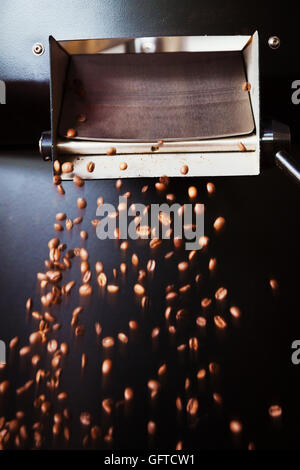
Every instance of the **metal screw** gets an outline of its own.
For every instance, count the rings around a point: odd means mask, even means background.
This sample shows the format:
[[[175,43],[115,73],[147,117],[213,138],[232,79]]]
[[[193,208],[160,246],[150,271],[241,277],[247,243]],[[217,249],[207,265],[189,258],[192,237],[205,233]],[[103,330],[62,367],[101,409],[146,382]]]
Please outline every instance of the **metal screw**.
[[[155,52],[155,43],[153,42],[148,41],[148,42],[143,43],[142,45],[142,49],[144,53],[151,53]]]
[[[280,41],[279,37],[275,36],[271,36],[268,40],[268,44],[270,48],[274,49],[278,49],[280,46]]]
[[[45,48],[44,48],[43,44],[39,43],[35,43],[32,48],[32,52],[36,55],[41,55],[45,52]]]

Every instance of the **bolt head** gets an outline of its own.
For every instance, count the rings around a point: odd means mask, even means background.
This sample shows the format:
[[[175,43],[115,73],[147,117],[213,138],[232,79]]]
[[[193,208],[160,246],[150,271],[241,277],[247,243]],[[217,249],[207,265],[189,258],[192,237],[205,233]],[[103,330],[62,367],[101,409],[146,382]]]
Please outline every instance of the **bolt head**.
[[[43,44],[39,43],[35,43],[32,48],[32,50],[33,54],[37,55],[41,55],[45,52],[45,48],[44,48]]]
[[[280,46],[280,41],[279,37],[275,36],[271,36],[268,40],[268,44],[271,49],[278,49]]]

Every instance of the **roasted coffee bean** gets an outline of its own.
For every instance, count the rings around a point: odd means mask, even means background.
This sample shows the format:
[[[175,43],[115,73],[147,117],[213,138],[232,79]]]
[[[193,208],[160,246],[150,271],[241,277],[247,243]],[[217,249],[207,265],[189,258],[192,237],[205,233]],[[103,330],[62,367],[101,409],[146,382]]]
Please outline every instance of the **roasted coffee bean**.
[[[206,374],[206,370],[204,369],[199,369],[199,371],[197,373],[197,379],[199,380],[203,380],[205,378]]]
[[[221,329],[225,329],[227,326],[227,324],[225,320],[219,315],[215,315],[214,318],[214,322],[217,328]]]
[[[151,335],[152,339],[154,339],[158,337],[160,333],[160,329],[157,327],[153,329]]]
[[[155,189],[156,187],[157,191],[162,193],[163,192],[167,190],[165,189],[167,189],[165,184],[160,182],[156,182],[155,185]]]
[[[36,367],[39,363],[41,359],[39,355],[35,354],[37,355],[35,355],[31,358],[31,362],[34,367]]]
[[[107,398],[102,401],[102,407],[107,414],[110,415],[112,413],[113,407],[113,400],[111,398]]]
[[[239,142],[238,145],[239,150],[243,152],[247,151],[246,150],[246,149],[245,145],[241,142]]]
[[[10,387],[10,382],[7,380],[5,380],[0,383],[0,394],[4,394],[7,393]]]
[[[222,229],[224,227],[225,223],[225,219],[222,217],[218,217],[215,221],[213,225],[215,230],[218,231]]]
[[[53,178],[53,184],[57,186],[60,185],[61,181],[61,177],[58,175],[54,175]]]
[[[92,440],[96,441],[96,440],[100,439],[101,435],[101,428],[97,425],[96,425],[92,427],[90,431],[90,435]]]
[[[116,155],[117,151],[116,152],[116,148],[112,147],[108,149],[107,154],[108,155]]]
[[[93,290],[91,285],[89,284],[82,284],[79,288],[79,294],[83,296],[87,296],[91,295]]]
[[[215,296],[215,298],[220,301],[225,299],[227,295],[227,289],[223,287],[221,287],[216,291]]]
[[[58,344],[56,340],[54,339],[52,339],[48,342],[47,347],[47,351],[51,354],[52,354],[57,350],[58,346]]]
[[[62,195],[66,194],[65,193],[65,191],[62,185],[60,184],[58,184],[57,187],[57,191]]]
[[[48,401],[44,401],[41,405],[41,410],[42,414],[50,414],[50,412],[52,408],[52,406],[50,402]]]
[[[9,348],[12,349],[14,349],[19,343],[19,337],[15,336],[17,337],[12,338],[9,344]]]
[[[97,278],[98,283],[100,287],[104,287],[107,283],[107,278],[104,272],[100,272],[99,276]]]
[[[114,346],[114,338],[112,337],[106,337],[104,338],[103,338],[102,342],[102,346],[105,348],[110,348]]]
[[[72,172],[74,167],[73,168],[73,163],[71,162],[64,162],[61,167],[62,173],[70,173]]]
[[[76,281],[71,281],[67,283],[64,287],[66,288],[64,288],[64,292],[67,296],[69,294],[75,285],[76,283]]]
[[[105,359],[102,364],[102,373],[105,375],[109,374],[111,372],[112,366],[112,361],[109,359]]]
[[[199,316],[198,318],[197,316],[196,323],[197,325],[202,328],[205,327],[207,322],[205,317]]]
[[[132,388],[127,387],[126,389],[125,387],[124,393],[124,397],[125,401],[129,401],[133,400],[134,394],[133,390],[132,389]]]
[[[60,271],[50,270],[46,272],[46,274],[49,281],[55,283],[59,281],[60,281],[62,276]]]
[[[83,209],[86,208],[87,204],[85,199],[81,197],[77,199],[77,205],[79,209]]]
[[[33,303],[31,298],[28,298],[26,302],[26,310],[29,311],[30,311],[32,307],[32,303]]]
[[[231,420],[229,426],[230,430],[232,433],[237,434],[241,432],[242,430],[242,423],[240,421],[236,420]]]
[[[269,283],[271,288],[273,291],[277,291],[279,289],[279,285],[277,280],[275,279],[270,279]]]
[[[203,298],[201,301],[201,307],[204,309],[208,308],[212,303],[212,300],[209,298]]]
[[[178,237],[174,237],[173,242],[175,248],[178,249],[182,248],[184,243],[183,239]]]
[[[194,186],[190,186],[188,189],[188,195],[191,199],[195,199],[197,196],[197,192],[198,192],[196,187]]]
[[[80,224],[82,222],[83,218],[80,216],[77,217],[73,219],[73,224],[76,225]]]
[[[131,260],[133,265],[133,266],[137,267],[139,263],[139,259],[137,255],[134,253],[132,256]]]
[[[58,221],[62,221],[66,219],[66,214],[62,212],[58,213],[56,215],[56,220]]]
[[[147,425],[147,430],[149,435],[154,435],[156,432],[156,426],[155,422],[151,421],[149,421]]]
[[[77,131],[75,129],[71,128],[67,130],[66,137],[71,138],[72,138],[76,137],[77,133]]]
[[[216,258],[210,258],[208,267],[210,271],[214,271],[216,269],[217,263]]]
[[[122,187],[123,183],[121,179],[118,179],[115,184],[116,189],[120,189]]]
[[[119,286],[110,284],[111,285],[107,285],[107,291],[110,293],[117,293],[119,290]]]
[[[138,323],[136,321],[132,320],[130,321],[129,322],[129,328],[133,331],[139,330],[138,329]]]
[[[208,367],[209,371],[212,375],[217,375],[219,373],[220,369],[219,365],[217,363],[213,362],[211,362]]]
[[[145,289],[142,285],[137,283],[137,284],[134,285],[134,290],[135,294],[140,295],[144,295],[145,291]]]
[[[201,236],[199,239],[199,246],[202,248],[207,247],[209,243],[209,237],[205,236]]]
[[[29,346],[26,346],[22,347],[19,351],[19,355],[22,357],[30,353],[31,351],[31,347]]]
[[[52,248],[57,248],[59,244],[59,239],[57,238],[53,238],[48,242],[48,246],[49,250],[54,249]]]
[[[87,355],[84,353],[82,353],[81,360],[81,368],[84,369],[86,368],[87,362]]]
[[[84,185],[84,181],[80,176],[76,175],[74,175],[73,180],[73,182],[76,186],[81,187]]]
[[[88,234],[85,230],[81,230],[83,231],[80,231],[80,237],[81,239],[86,240],[88,239]]]
[[[59,161],[57,160],[55,160],[53,164],[54,171],[58,174],[59,174],[61,170],[61,166]]]
[[[183,165],[180,170],[180,173],[184,175],[186,175],[188,173],[189,169],[187,165]]]
[[[124,251],[128,249],[129,245],[128,241],[125,241],[120,244],[120,249]]]
[[[208,182],[206,186],[208,194],[213,194],[215,191],[215,186],[212,182]]]
[[[72,229],[73,225],[73,223],[72,219],[68,218],[65,223],[66,228],[68,231]]]
[[[119,334],[118,332],[118,338],[121,343],[126,344],[128,343],[128,338],[125,333],[120,332]]]
[[[95,331],[97,336],[100,336],[102,332],[102,328],[99,322],[96,322],[95,325]]]
[[[171,193],[167,193],[169,194],[166,194],[166,200],[171,203],[174,203],[176,199],[175,195]]]
[[[178,265],[178,269],[180,272],[184,272],[188,270],[189,266],[187,262],[183,261],[184,262],[180,262]]]
[[[29,338],[29,340],[30,344],[34,344],[41,343],[42,341],[42,335],[40,331],[39,331],[32,333]]]
[[[270,416],[273,418],[278,418],[282,416],[282,409],[279,405],[275,404],[277,405],[272,405],[270,406],[268,411]]]
[[[88,262],[86,261],[82,261],[80,265],[80,269],[82,274],[85,274],[90,268],[90,266]]]
[[[54,229],[57,231],[62,231],[64,230],[63,226],[59,223],[54,223]]]
[[[187,403],[186,410],[187,408],[187,412],[192,416],[195,416],[197,414],[199,406],[198,401],[196,398],[190,398]]]
[[[213,393],[213,399],[218,405],[222,405],[223,401],[223,400],[221,395],[217,393]]]
[[[189,347],[191,351],[197,351],[199,348],[199,343],[197,338],[195,337],[193,337],[189,339]]]
[[[91,173],[94,171],[95,167],[95,163],[91,161],[87,164],[87,170],[90,174]]]
[[[75,336],[79,337],[80,336],[84,336],[85,332],[85,327],[82,325],[78,325],[75,329]]]
[[[63,355],[67,355],[69,351],[69,347],[67,343],[63,342],[64,343],[61,343],[60,347],[60,351],[61,351]]]
[[[162,240],[158,238],[154,238],[150,241],[149,245],[151,249],[154,249],[158,247],[162,244]]]
[[[78,253],[82,261],[87,261],[89,257],[88,251],[84,248],[80,248]]]
[[[241,312],[239,308],[235,306],[231,306],[229,310],[231,315],[235,318],[240,318],[241,314]]]
[[[248,82],[244,82],[242,86],[242,89],[245,91],[249,92],[251,89],[251,84]]]
[[[104,202],[104,198],[101,196],[97,198],[97,207],[101,206],[101,204],[102,206]]]
[[[95,267],[96,273],[99,274],[103,272],[104,268],[103,263],[99,261],[97,263],[96,261]]]
[[[84,426],[90,426],[92,418],[90,413],[88,412],[82,412],[80,415],[80,423]]]

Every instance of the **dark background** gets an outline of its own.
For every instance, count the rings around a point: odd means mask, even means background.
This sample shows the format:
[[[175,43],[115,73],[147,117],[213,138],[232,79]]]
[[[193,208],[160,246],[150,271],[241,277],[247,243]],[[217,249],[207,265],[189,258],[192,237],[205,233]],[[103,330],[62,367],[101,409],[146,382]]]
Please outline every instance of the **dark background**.
[[[212,239],[208,250],[197,255],[186,280],[177,277],[176,263],[188,256],[185,251],[176,252],[175,259],[166,263],[162,257],[170,248],[167,241],[155,254],[158,264],[157,275],[146,284],[152,297],[150,311],[142,316],[130,291],[137,273],[131,268],[115,302],[102,297],[95,284],[95,294],[87,303],[82,319],[87,331],[82,341],[74,341],[69,324],[72,310],[77,304],[77,293],[53,311],[64,326],[56,336],[72,345],[71,352],[65,363],[62,386],[70,395],[68,403],[74,414],[71,448],[81,448],[82,432],[77,415],[83,410],[92,411],[95,421],[106,429],[108,424],[100,415],[101,401],[106,395],[120,401],[125,385],[135,389],[135,410],[130,420],[116,414],[112,418],[116,425],[115,448],[145,448],[148,444],[145,428],[148,418],[158,421],[158,435],[152,446],[157,449],[174,448],[180,438],[186,449],[245,448],[252,439],[258,449],[298,449],[299,397],[300,390],[299,367],[291,364],[291,343],[300,337],[299,302],[299,190],[276,169],[265,169],[259,177],[215,178],[216,195],[209,199],[205,189],[206,179],[172,179],[170,189],[181,203],[188,202],[187,189],[191,183],[198,187],[198,200],[206,205],[206,232]],[[281,9],[275,2],[252,2],[250,6],[240,2],[157,1],[45,2],[5,1],[1,3],[0,79],[6,80],[8,88],[7,105],[0,107],[1,144],[23,144],[23,148],[12,150],[2,149],[0,160],[0,211],[1,223],[0,256],[1,261],[0,338],[7,342],[17,334],[23,346],[36,324],[26,316],[24,305],[28,296],[33,296],[36,310],[40,309],[36,272],[43,270],[43,261],[48,255],[47,242],[54,235],[53,224],[56,212],[65,211],[72,217],[77,216],[76,197],[83,193],[89,203],[82,227],[88,229],[90,235],[86,245],[90,251],[91,263],[102,260],[110,279],[112,268],[120,265],[122,257],[115,241],[99,242],[89,221],[95,217],[97,196],[103,195],[106,202],[116,203],[118,194],[112,181],[88,181],[81,190],[65,182],[66,196],[59,196],[52,185],[50,163],[42,162],[36,150],[24,147],[36,143],[41,131],[49,127],[47,38],[50,33],[57,39],[184,34],[248,34],[259,28],[262,52],[262,96],[264,112],[291,125],[295,141],[299,108],[291,104],[291,82],[299,77],[297,56],[297,19],[287,2]],[[200,337],[201,348],[196,362],[179,358],[167,335],[163,316],[165,286],[173,282],[177,285],[192,280],[197,272],[203,272],[204,282],[198,289],[193,285],[192,296],[180,302],[191,312],[187,324],[180,330],[175,344],[180,344],[196,333],[194,321],[201,311],[200,298],[213,294],[220,285],[225,285],[229,292],[228,303],[222,307],[228,326],[224,335],[217,334],[211,316],[220,308],[214,305],[208,315],[207,335]],[[116,348],[114,375],[111,383],[104,386],[100,379],[100,366],[104,353],[95,340],[94,321],[100,321],[104,329],[103,336],[114,335],[120,330],[127,331],[130,319],[137,319],[141,329],[136,339],[132,338],[126,354]],[[193,381],[191,394],[200,400],[199,420],[194,429],[176,418],[174,400],[177,395],[185,396],[183,385],[186,376],[194,377],[196,369],[212,361],[219,362],[221,373],[214,379],[209,377],[203,390],[199,390]],[[157,407],[152,409],[146,398],[146,384],[164,360],[168,362],[169,376]],[[34,390],[19,401],[12,396],[1,402],[0,413],[11,419],[17,409],[24,408],[28,411],[27,421],[29,425],[37,418],[31,407]],[[8,374],[14,387],[21,385],[33,375],[27,363],[10,356],[8,371],[0,372],[0,380]],[[140,190],[145,181],[126,180],[121,192],[132,191],[132,201],[150,203],[164,200],[156,194],[150,179],[151,191],[142,196]],[[240,441],[233,440],[228,429],[228,421],[236,416],[242,420],[244,428]],[[150,254],[146,242],[132,242],[127,258],[136,251],[144,266]],[[268,406],[278,402],[283,408],[283,418],[274,424],[268,416]],[[220,214],[227,219],[226,231],[217,236],[212,233],[212,222]],[[71,247],[82,245],[77,228],[61,237]],[[278,51],[271,51],[265,43],[272,33],[280,36],[283,44]],[[228,307],[231,303],[239,305],[242,311],[241,321],[235,322],[229,317]],[[207,263],[210,256],[217,256],[219,268],[214,278],[209,276]],[[154,326],[160,326],[162,331],[158,347],[154,349],[149,337]],[[46,53],[40,57],[32,55],[31,48],[36,40],[46,44]],[[84,376],[80,375],[80,355],[86,351],[90,361]],[[223,395],[224,403],[220,409],[213,404],[211,395],[215,390]],[[277,297],[272,294],[268,282],[274,275],[280,286]],[[63,444],[48,437],[45,446],[59,449]],[[78,261],[74,261],[72,275],[78,280]],[[45,355],[43,365],[50,360]]]

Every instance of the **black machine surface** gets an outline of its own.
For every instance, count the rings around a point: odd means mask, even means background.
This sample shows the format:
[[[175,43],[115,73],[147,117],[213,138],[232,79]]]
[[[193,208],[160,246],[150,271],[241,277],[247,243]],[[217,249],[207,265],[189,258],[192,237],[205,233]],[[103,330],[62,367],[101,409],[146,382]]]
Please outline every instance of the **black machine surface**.
[[[174,344],[170,344],[162,314],[167,283],[177,283],[177,264],[187,254],[178,249],[169,265],[163,255],[174,247],[168,241],[155,255],[160,270],[150,286],[154,301],[150,313],[142,318],[131,292],[124,288],[116,302],[104,300],[97,292],[92,299],[86,299],[86,336],[76,344],[69,325],[74,305],[55,306],[55,313],[63,322],[58,341],[68,341],[74,347],[66,362],[63,378],[63,389],[69,391],[74,427],[69,449],[81,449],[83,433],[79,421],[80,411],[87,410],[99,419],[102,399],[111,395],[116,402],[122,399],[125,386],[132,385],[136,395],[134,419],[128,420],[112,415],[116,427],[114,447],[121,449],[145,449],[149,445],[145,425],[151,417],[157,421],[159,431],[151,448],[156,450],[174,449],[177,441],[182,440],[186,449],[247,449],[249,442],[254,442],[257,449],[299,449],[299,368],[291,362],[291,343],[300,337],[299,303],[299,189],[274,168],[268,169],[257,177],[232,177],[211,179],[217,188],[215,197],[210,197],[204,188],[208,180],[203,178],[171,179],[170,188],[180,204],[186,203],[188,186],[197,185],[200,201],[206,205],[206,232],[211,238],[210,248],[196,259],[186,282],[192,282],[197,272],[204,273],[205,282],[185,302],[195,320],[201,309],[200,299],[224,284],[230,293],[230,300],[241,307],[241,319],[229,319],[226,333],[214,329],[212,317],[206,334],[201,337],[200,350],[203,363],[214,361],[220,365],[221,374],[209,379],[202,398],[196,431],[184,426],[173,410],[178,390],[184,395],[184,380],[195,373],[186,357],[180,362]],[[300,155],[300,105],[291,97],[296,90],[291,86],[300,76],[297,46],[299,25],[293,2],[253,1],[249,4],[240,1],[166,0],[63,0],[0,0],[0,79],[6,83],[6,105],[0,105],[0,213],[2,227],[0,241],[0,337],[7,345],[14,335],[19,335],[21,346],[27,342],[34,321],[25,312],[24,305],[29,295],[39,296],[40,288],[35,278],[48,254],[47,242],[54,235],[53,226],[56,212],[67,209],[72,217],[79,215],[75,202],[77,197],[84,196],[89,202],[82,227],[91,232],[86,244],[92,260],[101,259],[109,273],[124,260],[114,240],[98,241],[89,222],[95,215],[97,197],[101,195],[106,201],[117,204],[120,191],[116,191],[113,181],[88,181],[82,189],[64,181],[66,196],[60,196],[52,184],[51,164],[40,159],[37,148],[41,132],[50,129],[48,36],[52,35],[58,40],[89,38],[174,35],[252,34],[256,29],[260,36],[260,55],[262,115],[285,123],[291,128],[293,155]],[[100,318],[106,336],[127,329],[129,320],[141,321],[142,334],[116,362],[115,380],[104,393],[101,388],[99,368],[103,357],[95,340],[94,322]],[[147,382],[161,364],[162,356],[168,361],[169,381],[157,408],[149,408],[146,395]],[[30,427],[36,419],[36,410],[31,411],[33,395],[0,402],[0,415],[13,420],[17,409],[27,410],[26,421]],[[153,186],[146,195],[140,194],[143,184],[153,185],[154,180],[125,180],[121,192],[130,191],[133,199],[147,204],[163,202]],[[31,372],[30,366],[9,354],[9,377],[15,388],[23,385]],[[138,241],[132,243],[130,255],[136,251],[143,266],[153,254]],[[237,439],[229,433],[228,420],[238,418],[244,423],[243,435]],[[212,223],[221,213],[227,221],[226,230],[220,236],[213,234]],[[281,403],[284,415],[274,424],[268,413],[268,406]],[[151,342],[151,330],[159,325],[163,333],[157,350]],[[91,360],[84,374],[77,373],[83,349]],[[194,322],[184,330],[178,342],[186,342],[196,332]],[[210,256],[217,257],[219,267],[216,275],[210,275],[207,267]],[[66,235],[66,242],[73,246],[80,243],[78,230]],[[269,277],[276,277],[280,287],[278,296],[273,294],[269,285]],[[64,443],[56,444],[49,434],[43,448],[67,448]],[[222,407],[216,406],[211,399],[212,391],[223,396]],[[136,278],[136,271],[130,270],[127,280],[132,285]],[[278,129],[278,140],[287,138]],[[277,159],[283,161],[286,155],[282,152]],[[79,269],[75,280],[80,281]]]
[[[284,6],[280,1],[253,1],[247,9],[242,2],[232,1],[224,2],[216,0],[212,1],[153,1],[91,0],[84,3],[84,9],[80,0],[68,0],[50,3],[45,0],[32,0],[28,2],[20,0],[2,0],[1,5],[0,28],[1,32],[0,51],[0,79],[6,83],[6,105],[0,107],[1,119],[0,144],[17,143],[36,144],[42,131],[50,128],[49,115],[49,53],[48,38],[51,34],[58,40],[67,40],[101,38],[139,37],[167,35],[233,35],[252,34],[257,30],[260,36],[260,64],[262,115],[271,117],[285,123],[291,127],[293,139],[297,140],[297,133],[300,108],[292,102],[292,83],[299,78],[299,62],[297,58],[298,30],[297,15],[293,13],[293,2],[286,2]]]

